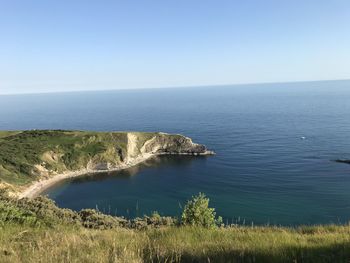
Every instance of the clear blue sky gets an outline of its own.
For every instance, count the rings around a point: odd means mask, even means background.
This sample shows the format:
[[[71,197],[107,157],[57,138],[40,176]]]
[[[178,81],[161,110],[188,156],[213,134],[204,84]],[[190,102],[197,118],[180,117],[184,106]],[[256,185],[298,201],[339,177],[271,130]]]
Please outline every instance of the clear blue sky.
[[[291,1],[273,0],[226,0],[194,0],[102,1],[52,0],[32,1],[2,0],[0,4],[0,93],[10,93],[77,90],[161,87],[264,82],[296,81],[328,79],[350,79],[350,0],[295,0]]]

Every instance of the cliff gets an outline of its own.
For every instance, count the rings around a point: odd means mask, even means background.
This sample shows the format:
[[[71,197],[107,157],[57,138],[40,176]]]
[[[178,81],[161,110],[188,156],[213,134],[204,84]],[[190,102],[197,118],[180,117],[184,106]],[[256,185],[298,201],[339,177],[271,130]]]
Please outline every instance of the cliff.
[[[81,171],[81,173],[88,172],[112,170],[122,169],[136,164],[155,155],[174,154],[201,155],[214,154],[203,145],[193,143],[190,138],[180,135],[161,133],[139,132],[101,132],[79,131],[49,130],[33,130],[29,131],[7,131],[0,132],[0,183],[3,185],[25,186],[33,182],[50,178],[63,173]]]

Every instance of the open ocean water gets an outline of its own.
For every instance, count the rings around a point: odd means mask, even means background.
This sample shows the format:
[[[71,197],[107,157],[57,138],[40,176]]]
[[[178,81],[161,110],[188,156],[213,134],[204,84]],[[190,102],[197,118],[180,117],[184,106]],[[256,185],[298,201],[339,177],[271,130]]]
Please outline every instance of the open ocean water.
[[[59,206],[78,210],[84,208],[96,208],[107,213],[133,217],[157,211],[164,215],[179,215],[186,200],[199,192],[205,192],[210,198],[210,203],[227,223],[243,223],[289,225],[346,222],[350,220],[350,165],[333,162],[338,158],[350,158],[350,81],[324,81],[275,84],[246,85],[110,91],[0,96],[0,129],[7,130],[30,129],[68,129],[110,131],[158,131],[183,134],[215,151],[218,155],[206,157],[175,156],[161,157],[124,171],[107,174],[101,174],[66,180],[45,191]]]

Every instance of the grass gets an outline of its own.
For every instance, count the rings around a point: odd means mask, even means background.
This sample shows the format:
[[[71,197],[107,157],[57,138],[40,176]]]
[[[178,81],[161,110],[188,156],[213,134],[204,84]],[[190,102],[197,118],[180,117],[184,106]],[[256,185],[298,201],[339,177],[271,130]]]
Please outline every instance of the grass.
[[[79,212],[59,208],[50,200],[44,197],[39,197],[33,200],[25,199],[21,200],[13,199],[4,195],[0,195],[0,262],[350,262],[350,225],[344,225],[306,226],[293,228],[266,226],[234,226],[209,228],[178,225],[175,219],[163,218],[158,215],[131,220],[105,215],[93,210],[83,210]]]
[[[17,225],[6,225],[0,229],[0,262],[349,262],[350,256],[350,228],[346,226],[318,227],[293,229],[283,228],[246,227],[210,229],[191,227],[170,227],[158,229],[137,230],[120,228],[109,230],[94,230],[77,227],[58,226],[54,228],[34,228]]]
[[[11,135],[14,135],[21,132],[19,131],[0,131],[0,138],[7,137]]]
[[[38,178],[42,175],[35,167],[35,165],[41,165],[50,172],[62,172],[68,170],[78,170],[86,167],[89,162],[96,163],[110,163],[116,165],[123,161],[127,153],[127,132],[98,132],[76,131],[50,130],[32,130],[30,131],[0,131],[0,182],[2,181],[14,185],[25,185]],[[137,133],[138,137],[141,142],[152,137],[156,133]]]

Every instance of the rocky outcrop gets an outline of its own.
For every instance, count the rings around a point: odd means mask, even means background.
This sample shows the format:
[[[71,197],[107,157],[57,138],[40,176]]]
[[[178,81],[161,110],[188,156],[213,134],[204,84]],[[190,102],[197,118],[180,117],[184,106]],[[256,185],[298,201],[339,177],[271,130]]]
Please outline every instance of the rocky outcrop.
[[[133,165],[156,155],[211,155],[215,153],[209,150],[203,145],[195,143],[189,138],[178,134],[156,133],[127,132],[122,134],[126,137],[125,146],[121,146],[123,141],[109,142],[108,150],[99,154],[99,155],[90,156],[88,162],[76,168],[81,169],[86,169],[90,171],[107,171],[117,169],[121,167]],[[49,151],[44,153],[42,158],[43,162],[34,166],[33,172],[40,175],[40,177],[46,177],[53,173],[45,168],[45,161],[49,164],[61,165],[64,171],[72,171],[72,169],[64,168],[66,164],[61,161],[65,154],[58,154],[53,151]],[[95,143],[92,139],[90,143]]]
[[[345,163],[350,164],[350,158],[349,160],[347,159],[338,159],[334,161],[340,163]]]
[[[153,136],[145,140],[143,133],[131,132],[127,132],[127,152],[125,156],[122,156],[121,160],[123,160],[121,164],[113,164],[109,162],[96,162],[90,161],[86,169],[95,170],[110,170],[120,166],[121,165],[131,165],[147,159],[155,155],[211,155],[216,154],[212,151],[209,151],[204,145],[193,143],[190,138],[180,135],[175,135],[163,133],[157,133]]]
[[[141,152],[146,152],[156,154],[178,154],[201,155],[207,155],[214,154],[214,152],[208,150],[204,145],[193,143],[191,139],[187,137],[180,135],[172,135],[163,133],[159,133],[151,139],[145,142],[141,149]]]

